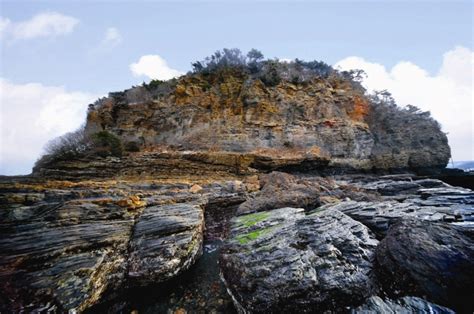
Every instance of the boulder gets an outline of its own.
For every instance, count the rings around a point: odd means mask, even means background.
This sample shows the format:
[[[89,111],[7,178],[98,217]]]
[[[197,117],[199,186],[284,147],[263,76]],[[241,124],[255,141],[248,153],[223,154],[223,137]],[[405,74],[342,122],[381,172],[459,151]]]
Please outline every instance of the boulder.
[[[474,308],[474,233],[472,229],[459,227],[455,225],[410,218],[405,218],[390,227],[386,237],[381,241],[376,251],[376,261],[378,278],[385,290],[391,295],[406,294],[425,296],[429,300],[462,312],[472,312]]]
[[[306,215],[303,209],[283,208],[236,217],[233,222],[230,238],[221,252],[220,265],[224,280],[238,308],[243,312],[261,313],[266,312],[309,312],[331,310],[340,310],[347,306],[359,303],[372,294],[375,289],[372,277],[372,260],[375,248],[378,242],[364,225],[335,210],[327,210]]]
[[[128,242],[133,225],[132,221],[118,218],[105,221],[91,220],[78,223],[50,222],[38,220],[17,225],[7,224],[0,224],[0,295],[0,310],[6,312],[50,310],[62,311],[73,310],[81,311],[93,305],[107,294],[113,297],[123,284],[126,266],[125,257]],[[103,212],[100,207],[84,206],[84,210],[94,209],[97,213]]]
[[[88,181],[77,183],[58,181],[37,181],[24,178],[16,183],[0,182],[0,312],[71,311],[81,312],[110,301],[117,303],[127,286],[158,283],[173,277],[190,267],[201,254],[204,222],[203,211],[199,203],[205,203],[206,199],[198,199],[195,194],[189,192],[189,184],[161,184],[144,182]],[[224,188],[206,189],[208,194],[221,193]],[[168,204],[181,201],[189,203]]]
[[[155,206],[146,208],[135,225],[129,246],[128,271],[127,275],[132,285],[139,285],[143,286],[162,282],[179,274],[190,267],[202,253],[203,232],[204,224],[204,215],[201,206],[188,204],[171,204],[173,205]]]

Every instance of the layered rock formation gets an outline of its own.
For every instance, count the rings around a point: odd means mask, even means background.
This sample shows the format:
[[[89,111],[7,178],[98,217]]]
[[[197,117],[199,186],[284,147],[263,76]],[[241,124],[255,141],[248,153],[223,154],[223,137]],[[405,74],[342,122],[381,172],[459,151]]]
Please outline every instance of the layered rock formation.
[[[339,177],[320,186],[321,199],[325,204],[308,209],[284,208],[261,211],[260,202],[248,201],[240,206],[246,208],[251,204],[256,204],[255,213],[243,213],[232,221],[231,234],[221,254],[221,267],[224,279],[239,311],[245,313],[334,311],[338,312],[353,307],[353,313],[370,311],[383,312],[387,309],[393,312],[406,311],[410,312],[429,311],[444,313],[450,310],[410,296],[421,296],[432,302],[466,313],[474,309],[472,284],[474,277],[473,247],[474,213],[473,191],[450,186],[438,180],[426,179],[414,180],[405,175],[381,177]],[[294,184],[296,179],[283,181],[279,179],[276,184],[288,195],[295,195],[294,201],[300,199],[299,205],[306,205],[305,199],[299,198],[299,186]],[[266,191],[262,190],[255,193],[255,200],[265,199]],[[298,179],[310,185],[315,178],[306,176]],[[383,300],[376,295],[403,298],[398,300]],[[358,197],[359,201],[346,199]],[[365,191],[365,200],[360,200]],[[283,188],[281,182],[287,182]],[[279,174],[272,174],[275,179]]]
[[[5,182],[0,183],[1,196],[0,201],[1,216],[0,231],[0,311],[32,311],[41,309],[61,312],[74,309],[82,311],[98,303],[117,298],[126,288],[164,282],[188,269],[202,253],[204,230],[204,205],[218,196],[231,198],[238,193],[242,193],[242,188],[222,186],[206,188],[202,193],[193,193],[190,184],[166,184],[155,182],[83,181],[77,184],[64,181],[51,181],[47,182],[23,179],[17,183]]]
[[[347,75],[320,65],[294,61],[293,67],[270,60],[261,63],[263,74],[241,66],[192,73],[175,80],[153,83],[110,95],[90,106],[85,130],[65,140],[37,163],[32,176],[0,178],[0,312],[64,311],[90,312],[244,312],[364,312],[473,311],[473,264],[474,191],[417,175],[445,167],[450,154],[445,135],[429,116],[412,108],[400,109],[390,101],[365,94],[361,86]],[[276,79],[272,67],[291,69]],[[302,77],[289,75],[297,68]],[[381,175],[400,170],[403,174]]]
[[[299,83],[283,80],[277,86],[267,86],[259,79],[244,71],[234,70],[205,74],[189,74],[174,81],[132,88],[123,92],[114,93],[90,106],[85,131],[89,135],[105,130],[119,137],[124,146],[141,152],[117,161],[113,168],[119,168],[122,174],[135,175],[160,168],[175,172],[181,168],[185,173],[197,168],[215,171],[224,170],[235,173],[247,173],[254,170],[303,170],[314,169],[339,171],[350,170],[444,168],[449,160],[450,152],[446,136],[440,129],[439,124],[424,113],[397,107],[392,103],[366,95],[359,85],[339,74],[326,77],[315,76],[311,80]],[[61,176],[74,171],[83,174],[84,161],[68,162],[44,162],[34,171],[40,174]],[[99,176],[109,176],[101,160],[87,161]],[[147,168],[147,160],[152,164]]]
[[[313,309],[341,311],[369,302],[365,308],[438,308],[432,302],[461,311],[472,310],[473,232],[474,192],[430,179],[411,180],[409,176],[361,176],[323,177],[274,173],[246,177],[245,181],[205,180],[187,182],[114,180],[69,182],[32,178],[2,179],[0,186],[1,198],[0,249],[1,311],[68,310],[105,309],[143,307],[127,297],[161,283],[160,294],[172,289],[169,282],[180,287],[179,279],[201,256],[205,240],[228,239],[221,251],[220,266],[215,264],[198,266],[206,269],[219,267],[237,308],[244,312],[265,312],[280,309],[306,311]],[[180,306],[191,311],[206,311],[211,304],[218,311],[227,311],[232,299],[214,282],[207,283],[198,273],[198,282],[187,283],[190,287],[210,286],[215,292],[199,302],[191,302],[188,295]],[[376,295],[396,298],[419,295],[428,301],[394,301],[368,298]]]

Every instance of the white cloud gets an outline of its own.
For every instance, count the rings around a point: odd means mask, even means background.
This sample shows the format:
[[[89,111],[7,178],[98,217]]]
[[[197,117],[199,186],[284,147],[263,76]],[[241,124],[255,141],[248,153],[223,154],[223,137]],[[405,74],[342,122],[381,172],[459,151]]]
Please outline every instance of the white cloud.
[[[117,28],[113,27],[109,27],[106,31],[102,42],[102,46],[111,48],[116,46],[120,44],[122,41],[122,37],[120,33]]]
[[[13,22],[6,18],[0,18],[0,37],[8,37],[13,40],[28,39],[47,37],[54,37],[71,33],[75,27],[79,23],[79,19],[56,12],[44,12],[36,15],[28,20],[17,22]]]
[[[151,79],[166,80],[185,74],[175,69],[170,68],[167,63],[163,58],[158,55],[145,55],[140,58],[138,62],[130,64],[130,69],[135,76],[146,76]]]
[[[29,173],[34,163],[41,154],[45,143],[55,137],[76,129],[85,121],[88,104],[94,101],[99,96],[81,92],[68,92],[63,87],[47,86],[38,83],[16,84],[0,78],[1,129],[0,140],[0,174],[24,174]]]
[[[363,69],[368,76],[363,85],[370,91],[387,89],[401,106],[412,104],[426,111],[430,111],[433,117],[441,123],[444,131],[448,133],[449,142],[454,160],[474,160],[474,119],[473,98],[474,52],[467,48],[457,47],[444,54],[442,66],[436,75],[432,75],[417,65],[406,61],[401,61],[389,70],[382,65],[365,60],[359,57],[348,57],[334,64],[344,70],[355,69]]]
[[[7,18],[0,17],[0,39],[4,37],[7,31],[10,27],[11,23],[11,21]]]

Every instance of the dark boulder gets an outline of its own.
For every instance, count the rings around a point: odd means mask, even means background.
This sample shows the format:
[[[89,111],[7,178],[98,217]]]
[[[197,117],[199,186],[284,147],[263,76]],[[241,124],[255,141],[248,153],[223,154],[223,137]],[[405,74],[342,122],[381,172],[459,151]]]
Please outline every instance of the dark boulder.
[[[408,294],[424,296],[429,300],[463,312],[472,312],[474,308],[474,233],[472,229],[464,228],[451,224],[432,222],[410,218],[405,218],[390,227],[386,237],[381,241],[376,251],[376,261],[378,277],[386,291],[391,295]]]
[[[288,312],[309,312],[344,309],[344,307],[358,304],[374,293],[375,288],[372,279],[372,261],[374,249],[378,242],[364,225],[335,210],[328,210],[305,215],[303,209],[283,208],[237,217],[233,222],[231,237],[221,253],[220,264],[223,278],[239,309],[244,312]]]

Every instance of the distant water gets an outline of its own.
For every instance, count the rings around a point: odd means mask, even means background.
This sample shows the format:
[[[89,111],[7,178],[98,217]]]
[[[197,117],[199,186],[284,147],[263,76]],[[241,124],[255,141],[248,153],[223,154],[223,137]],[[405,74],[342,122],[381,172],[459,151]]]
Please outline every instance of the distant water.
[[[456,161],[452,162],[450,161],[447,167],[448,168],[455,168],[462,169],[465,171],[474,171],[474,161]]]

